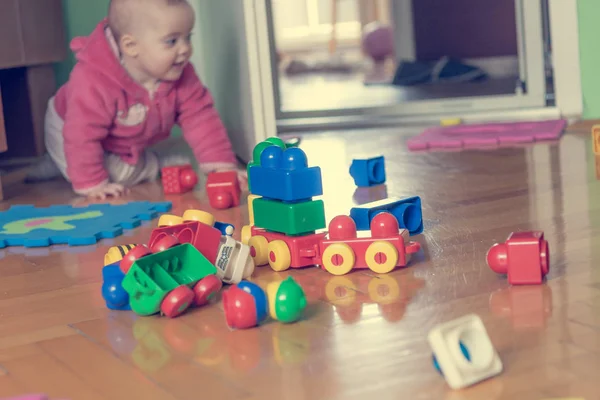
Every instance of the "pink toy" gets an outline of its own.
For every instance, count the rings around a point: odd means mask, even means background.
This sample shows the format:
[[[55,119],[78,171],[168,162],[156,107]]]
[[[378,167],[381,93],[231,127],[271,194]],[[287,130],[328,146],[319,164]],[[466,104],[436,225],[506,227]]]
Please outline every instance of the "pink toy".
[[[544,238],[544,233],[540,231],[529,231],[527,232],[513,232],[508,238],[505,243],[498,243],[493,245],[489,250],[487,256],[487,262],[490,268],[495,272],[503,274],[508,274],[508,280],[511,285],[541,284],[544,277],[548,274],[550,265],[548,243]]]
[[[473,125],[459,125],[444,127],[437,127],[429,128],[419,135],[408,140],[407,145],[410,151],[441,149],[471,149],[497,147],[506,147],[514,145],[559,139],[566,124],[566,119],[535,122],[502,123]]]
[[[164,167],[161,171],[163,189],[166,194],[181,194],[192,190],[199,180],[191,165],[187,165]]]

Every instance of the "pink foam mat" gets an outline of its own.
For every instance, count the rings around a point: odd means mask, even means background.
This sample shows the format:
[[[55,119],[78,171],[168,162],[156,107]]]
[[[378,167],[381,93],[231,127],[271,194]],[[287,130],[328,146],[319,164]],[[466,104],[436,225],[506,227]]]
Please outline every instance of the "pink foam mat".
[[[566,119],[539,121],[483,124],[473,125],[458,125],[443,127],[435,127],[427,129],[417,136],[408,140],[407,145],[410,151],[419,151],[441,149],[472,149],[496,147],[507,147],[542,141],[551,141],[560,139],[566,125]]]

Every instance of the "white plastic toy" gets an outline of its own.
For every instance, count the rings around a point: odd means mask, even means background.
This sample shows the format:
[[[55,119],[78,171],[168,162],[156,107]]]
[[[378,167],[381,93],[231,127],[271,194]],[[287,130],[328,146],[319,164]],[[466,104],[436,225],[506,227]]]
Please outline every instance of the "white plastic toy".
[[[461,389],[497,375],[502,372],[503,366],[498,354],[493,346],[483,323],[479,316],[472,314],[435,326],[429,333],[428,340],[434,355],[434,364],[443,375],[451,389]]]

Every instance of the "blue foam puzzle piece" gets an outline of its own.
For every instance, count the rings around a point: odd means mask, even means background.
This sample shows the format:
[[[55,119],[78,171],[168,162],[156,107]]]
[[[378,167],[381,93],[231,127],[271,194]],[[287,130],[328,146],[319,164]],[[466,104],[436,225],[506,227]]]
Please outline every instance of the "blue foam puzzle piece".
[[[260,164],[249,167],[249,179],[252,183],[252,193],[266,198],[288,202],[294,202],[303,201],[323,194],[321,171],[320,167],[308,167],[306,155],[303,150],[296,148],[291,148],[284,150],[277,146],[270,146],[262,151]]]
[[[418,196],[403,198],[391,198],[369,203],[355,207],[350,210],[350,216],[356,223],[357,230],[362,231],[370,230],[370,223],[374,216],[382,212],[388,212],[394,215],[398,221],[400,229],[408,229],[410,236],[423,233],[423,222],[421,200]]]
[[[386,182],[385,161],[383,156],[366,159],[354,159],[350,167],[349,172],[353,178],[356,186],[361,187],[368,187],[382,184]]]
[[[100,204],[94,204],[83,207],[75,207],[68,205],[57,205],[39,208],[31,205],[16,205],[0,213],[0,248],[12,246],[37,247],[44,247],[56,244],[66,244],[72,246],[92,245],[105,238],[114,238],[120,236],[124,229],[132,229],[140,225],[142,221],[155,219],[160,213],[168,212],[172,206],[172,202],[162,202],[154,203],[146,201],[140,201],[122,205]]]
[[[103,280],[102,291],[102,295],[106,303],[107,308],[114,310],[131,310],[129,302],[129,295],[122,286],[122,282],[125,276],[125,275],[121,270],[118,262],[103,267],[102,274]]]

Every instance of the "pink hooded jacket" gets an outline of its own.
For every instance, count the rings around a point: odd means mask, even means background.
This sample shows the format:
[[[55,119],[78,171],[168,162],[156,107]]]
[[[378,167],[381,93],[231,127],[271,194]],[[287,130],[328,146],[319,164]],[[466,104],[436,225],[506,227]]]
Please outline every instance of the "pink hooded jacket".
[[[108,174],[104,167],[104,152],[116,153],[127,163],[136,164],[142,152],[149,146],[168,138],[174,125],[178,124],[182,129],[184,138],[191,147],[198,162],[203,169],[211,165],[236,164],[236,159],[224,126],[215,108],[211,94],[198,78],[192,65],[188,64],[179,80],[175,82],[162,82],[152,98],[148,91],[132,79],[121,65],[106,35],[107,19],[99,23],[89,37],[80,37],[73,40],[70,47],[76,54],[77,63],[71,73],[69,81],[59,89],[54,99],[56,111],[64,121],[63,137],[68,176],[76,191],[97,186],[108,179]]]

